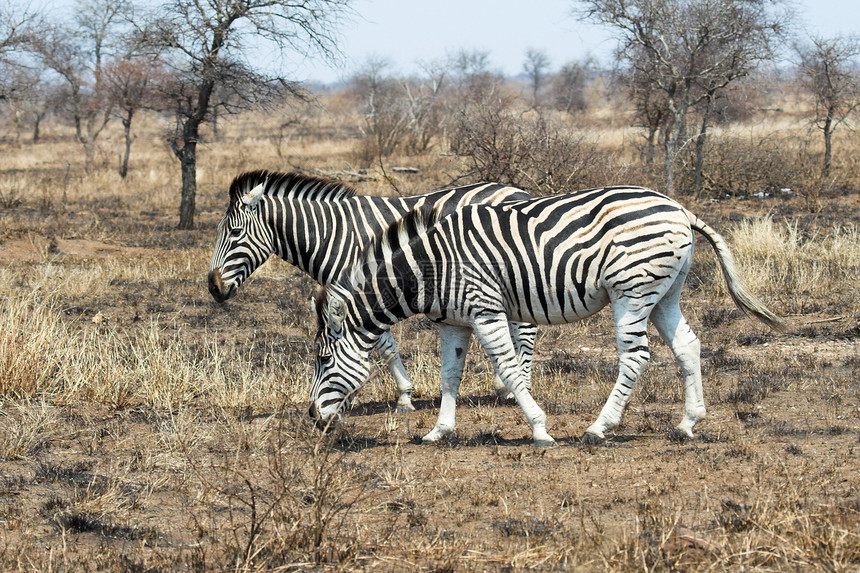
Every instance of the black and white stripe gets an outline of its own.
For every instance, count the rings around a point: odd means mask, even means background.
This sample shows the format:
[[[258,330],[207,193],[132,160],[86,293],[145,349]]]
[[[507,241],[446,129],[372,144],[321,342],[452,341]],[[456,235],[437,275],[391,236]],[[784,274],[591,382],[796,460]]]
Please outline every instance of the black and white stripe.
[[[518,359],[506,324],[510,320],[541,324],[569,323],[590,316],[611,302],[619,354],[619,374],[614,388],[595,422],[586,431],[584,439],[594,443],[619,424],[623,410],[649,357],[647,326],[649,319],[672,350],[684,376],[685,414],[677,429],[678,436],[692,436],[695,423],[705,416],[701,376],[699,343],[679,309],[680,294],[692,260],[694,230],[702,234],[714,248],[732,297],[741,310],[780,331],[785,324],[748,291],[738,278],[731,253],[721,236],[678,203],[652,190],[635,187],[611,187],[495,205],[470,205],[448,215],[415,209],[369,246],[356,266],[317,296],[318,350],[311,396],[311,415],[324,421],[338,414],[367,376],[367,353],[381,333],[397,321],[420,312],[448,324],[443,353],[449,360],[443,370],[443,400],[437,425],[424,439],[431,442],[453,430],[455,400],[468,339],[472,329],[491,359],[499,376],[513,393],[531,425],[536,444],[553,442],[545,427],[545,415],[532,398],[518,370]]]
[[[208,277],[209,292],[220,303],[235,296],[243,282],[273,254],[300,268],[321,284],[328,284],[356,261],[363,245],[413,208],[428,207],[447,214],[464,205],[479,202],[495,203],[530,197],[525,191],[493,183],[484,183],[436,191],[420,195],[401,197],[379,197],[358,195],[351,187],[336,181],[293,173],[254,171],[236,176],[229,189],[230,202],[226,213],[218,224],[214,252]],[[386,331],[379,339],[377,349],[395,380],[399,393],[397,409],[401,411],[413,410],[411,399],[413,385],[405,370],[392,337]],[[525,375],[529,377],[536,328],[529,325],[511,325],[516,337]],[[508,392],[500,380],[495,380],[497,391],[505,396]]]

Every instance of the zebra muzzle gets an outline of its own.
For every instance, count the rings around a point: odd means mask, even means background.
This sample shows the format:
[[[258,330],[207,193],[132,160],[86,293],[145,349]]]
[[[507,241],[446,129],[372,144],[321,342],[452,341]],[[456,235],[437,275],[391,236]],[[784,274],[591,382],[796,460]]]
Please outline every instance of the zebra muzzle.
[[[330,430],[337,428],[341,425],[343,420],[342,415],[338,413],[324,420],[320,415],[315,404],[311,403],[308,413],[314,423],[315,428],[325,434]]]
[[[208,289],[210,294],[218,303],[222,303],[229,299],[232,294],[233,289],[231,288],[225,292],[225,286],[221,276],[220,271],[216,269],[209,272],[208,277]]]

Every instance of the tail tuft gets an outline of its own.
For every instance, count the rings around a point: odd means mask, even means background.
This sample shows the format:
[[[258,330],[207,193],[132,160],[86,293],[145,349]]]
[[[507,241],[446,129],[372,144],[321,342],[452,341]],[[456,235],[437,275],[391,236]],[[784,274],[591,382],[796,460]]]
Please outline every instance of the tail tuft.
[[[692,228],[704,236],[713,247],[727,284],[728,291],[738,308],[747,315],[757,319],[777,332],[784,333],[790,330],[789,325],[781,318],[768,309],[763,302],[752,293],[740,279],[732,253],[723,237],[692,213],[686,210],[685,211]]]

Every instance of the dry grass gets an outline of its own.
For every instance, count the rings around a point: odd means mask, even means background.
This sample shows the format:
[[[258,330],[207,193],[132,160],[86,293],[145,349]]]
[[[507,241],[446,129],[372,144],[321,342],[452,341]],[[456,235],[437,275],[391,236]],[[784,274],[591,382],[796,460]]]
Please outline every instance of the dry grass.
[[[313,113],[311,125],[328,136],[278,132],[270,118],[249,116],[222,123],[219,141],[207,140],[200,156],[197,231],[176,231],[178,168],[154,131],[136,140],[130,176],[123,181],[110,170],[117,133],[107,135],[100,170],[82,176],[80,152],[57,126],[46,126],[45,143],[0,147],[0,461],[0,569],[12,571],[59,571],[466,570],[855,570],[860,562],[860,465],[856,461],[860,432],[858,264],[860,253],[858,194],[852,192],[825,194],[813,213],[803,196],[684,201],[728,238],[750,287],[797,327],[793,335],[775,336],[733,310],[706,244],[700,245],[683,307],[702,340],[708,417],[691,443],[671,443],[665,436],[681,417],[682,387],[668,349],[653,336],[653,359],[615,435],[602,447],[585,448],[576,439],[597,413],[614,381],[616,358],[608,313],[568,327],[540,329],[534,373],[534,394],[549,414],[549,428],[562,445],[535,451],[519,410],[490,397],[490,366],[474,345],[467,365],[455,436],[434,447],[417,443],[437,416],[439,356],[436,329],[424,320],[398,324],[394,332],[416,386],[417,413],[393,413],[394,385],[378,365],[339,434],[324,439],[308,425],[304,411],[312,357],[311,280],[279,260],[265,264],[232,302],[218,307],[204,289],[215,224],[224,209],[229,179],[246,168],[294,168],[326,173],[358,170],[345,119]],[[444,153],[390,160],[422,168],[394,181],[407,194],[446,184],[462,165]],[[598,145],[625,146],[625,122],[607,115]],[[366,194],[394,192],[377,169],[355,185]],[[845,181],[860,174],[846,160],[841,167]]]

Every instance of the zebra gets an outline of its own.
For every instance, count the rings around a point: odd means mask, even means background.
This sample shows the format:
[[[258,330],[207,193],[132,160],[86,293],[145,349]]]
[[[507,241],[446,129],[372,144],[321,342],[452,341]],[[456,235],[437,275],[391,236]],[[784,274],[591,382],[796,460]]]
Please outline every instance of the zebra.
[[[492,205],[469,205],[448,215],[418,208],[390,227],[366,248],[358,264],[316,294],[317,350],[308,414],[321,426],[337,422],[368,374],[367,355],[380,335],[394,323],[418,312],[443,323],[442,403],[435,427],[422,440],[433,443],[454,430],[456,398],[470,334],[473,330],[501,378],[514,395],[531,427],[534,445],[543,446],[555,443],[546,429],[546,415],[532,397],[517,368],[517,358],[506,324],[510,320],[544,325],[576,322],[611,304],[619,356],[617,381],[598,417],[585,431],[580,442],[594,445],[620,423],[622,412],[649,357],[647,326],[649,318],[672,351],[684,377],[685,402],[683,419],[671,433],[679,439],[692,438],[694,425],[705,416],[700,360],[700,344],[680,310],[679,298],[693,258],[693,229],[704,236],[715,252],[732,299],[743,312],[784,333],[787,325],[754,296],[740,280],[727,242],[698,217],[667,196],[646,188],[615,186]]]
[[[213,257],[208,275],[208,291],[220,304],[236,295],[243,282],[273,254],[296,266],[321,284],[329,284],[360,255],[362,245],[410,210],[422,206],[433,206],[444,214],[471,202],[497,202],[531,197],[523,190],[494,183],[483,183],[435,191],[421,195],[402,197],[379,197],[358,195],[352,187],[336,181],[302,174],[255,170],[236,175],[229,188],[229,207],[218,224]],[[398,389],[397,412],[414,411],[411,399],[413,385],[403,365],[392,337],[387,331],[379,339],[377,348]],[[536,328],[528,324],[510,324],[513,335],[517,342],[525,377],[529,379]],[[497,394],[504,397],[509,393],[500,380],[494,379]]]

